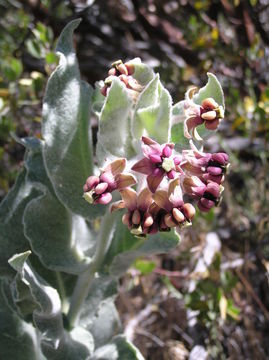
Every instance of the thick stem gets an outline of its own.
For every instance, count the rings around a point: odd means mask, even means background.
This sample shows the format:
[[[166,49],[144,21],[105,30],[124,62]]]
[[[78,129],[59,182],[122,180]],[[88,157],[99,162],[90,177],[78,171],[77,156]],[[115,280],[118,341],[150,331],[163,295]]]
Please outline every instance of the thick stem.
[[[115,225],[115,218],[117,214],[114,212],[110,213],[109,208],[102,220],[98,237],[97,242],[97,246],[95,254],[92,261],[89,266],[78,278],[73,295],[72,296],[68,316],[70,326],[73,327],[78,319],[81,307],[85,300],[88,295],[89,290],[96,273],[99,269],[103,261],[112,239],[113,233],[113,229]]]

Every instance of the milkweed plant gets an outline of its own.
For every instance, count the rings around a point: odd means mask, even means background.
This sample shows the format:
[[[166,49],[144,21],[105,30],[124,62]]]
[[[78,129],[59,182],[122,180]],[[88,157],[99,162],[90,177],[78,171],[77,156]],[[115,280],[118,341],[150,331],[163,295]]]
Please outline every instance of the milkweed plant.
[[[208,153],[203,150],[203,139],[215,130],[224,116],[224,97],[220,83],[214,75],[208,72],[208,83],[201,89],[189,88],[183,101],[173,104],[171,96],[152,69],[137,58],[124,63],[120,60],[113,63],[106,79],[92,87],[81,79],[73,44],[73,32],[81,20],[74,20],[67,25],[60,36],[56,49],[59,56],[59,64],[48,80],[43,106],[42,139],[31,137],[17,139],[26,149],[24,164],[15,184],[0,205],[0,273],[1,277],[0,316],[0,359],[63,359],[67,360],[128,359],[144,359],[139,351],[123,336],[120,321],[114,303],[117,292],[117,282],[137,257],[152,254],[170,252],[179,242],[181,229],[191,225],[197,209],[205,213],[220,203],[225,173],[230,161],[226,153]],[[97,143],[93,141],[90,118],[98,118]]]

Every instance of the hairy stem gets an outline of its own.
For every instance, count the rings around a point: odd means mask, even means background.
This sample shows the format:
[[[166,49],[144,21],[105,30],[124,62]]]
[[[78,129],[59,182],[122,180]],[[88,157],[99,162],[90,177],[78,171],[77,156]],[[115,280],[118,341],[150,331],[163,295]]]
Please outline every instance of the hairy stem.
[[[78,319],[81,307],[85,300],[88,295],[89,290],[93,280],[101,265],[103,261],[112,239],[115,222],[116,213],[110,213],[108,209],[105,215],[102,220],[99,233],[98,235],[96,251],[92,261],[89,266],[78,278],[71,300],[68,316],[69,323],[71,327],[75,326]]]

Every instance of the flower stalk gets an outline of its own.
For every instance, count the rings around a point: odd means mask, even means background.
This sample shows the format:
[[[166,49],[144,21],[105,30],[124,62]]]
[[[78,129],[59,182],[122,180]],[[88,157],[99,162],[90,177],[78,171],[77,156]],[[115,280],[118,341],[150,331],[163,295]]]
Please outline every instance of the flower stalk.
[[[75,326],[79,318],[81,308],[88,295],[91,285],[98,273],[102,264],[112,239],[115,226],[116,213],[110,213],[108,209],[101,223],[100,230],[97,241],[97,246],[94,257],[92,261],[87,268],[83,273],[79,275],[71,300],[69,309],[67,317],[71,328]]]

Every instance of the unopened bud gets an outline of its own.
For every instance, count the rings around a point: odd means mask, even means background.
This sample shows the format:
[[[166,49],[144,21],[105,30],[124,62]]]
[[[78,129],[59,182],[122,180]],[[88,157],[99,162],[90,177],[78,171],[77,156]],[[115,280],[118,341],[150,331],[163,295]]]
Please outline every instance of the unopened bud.
[[[182,223],[185,219],[185,216],[184,215],[179,209],[175,208],[173,208],[172,213],[175,220],[180,223],[181,221]]]
[[[136,225],[140,224],[141,218],[141,216],[139,210],[136,209],[133,213],[132,218],[132,222],[135,226]]]

